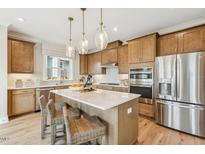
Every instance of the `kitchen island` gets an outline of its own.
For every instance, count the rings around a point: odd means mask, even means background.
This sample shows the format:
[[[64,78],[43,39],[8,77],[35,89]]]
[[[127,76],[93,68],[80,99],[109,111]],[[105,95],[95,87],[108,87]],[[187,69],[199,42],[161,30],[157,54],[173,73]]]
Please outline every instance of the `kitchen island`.
[[[103,140],[103,144],[133,144],[137,142],[138,132],[138,109],[137,105],[140,95],[120,92],[108,91],[109,90],[96,89],[92,91],[75,91],[68,89],[62,89],[60,90],[52,90],[51,92],[56,94],[62,96],[65,102],[69,103],[70,105],[79,107],[81,110],[90,115],[96,115],[104,121],[105,121],[107,128],[107,135]]]

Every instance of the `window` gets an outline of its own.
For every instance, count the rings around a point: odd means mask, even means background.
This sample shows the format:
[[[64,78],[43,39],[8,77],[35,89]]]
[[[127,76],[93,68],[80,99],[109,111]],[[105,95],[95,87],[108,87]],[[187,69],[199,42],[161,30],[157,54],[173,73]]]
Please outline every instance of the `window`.
[[[45,72],[46,72],[44,78],[44,79],[49,80],[71,80],[72,78],[72,59],[59,57],[51,56],[46,55],[45,57],[46,61],[46,65]]]

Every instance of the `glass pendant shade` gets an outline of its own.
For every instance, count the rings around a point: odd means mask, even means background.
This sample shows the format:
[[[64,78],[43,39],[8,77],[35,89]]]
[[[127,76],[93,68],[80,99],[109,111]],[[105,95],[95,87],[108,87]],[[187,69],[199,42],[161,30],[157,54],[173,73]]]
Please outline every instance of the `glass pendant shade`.
[[[101,26],[96,34],[95,39],[95,43],[98,50],[102,50],[106,48],[109,40],[108,41],[108,36],[105,30],[104,30]]]
[[[79,43],[78,50],[79,54],[87,54],[88,52],[88,41],[85,37],[84,35]]]
[[[106,48],[109,40],[108,41],[108,36],[105,30],[104,31],[102,16],[102,9],[101,7],[100,14],[100,25],[98,29],[98,33],[97,31],[95,38],[95,43],[98,50],[102,50]]]
[[[66,47],[66,56],[71,58],[74,57],[75,49],[73,46],[73,45],[72,41],[69,41]]]
[[[70,22],[70,37],[68,42],[66,46],[66,56],[70,58],[74,57],[75,51],[75,49],[73,45],[71,34],[72,34],[71,32],[72,30],[72,26],[71,28],[72,24],[71,24],[74,19],[71,17],[68,18],[68,19]]]

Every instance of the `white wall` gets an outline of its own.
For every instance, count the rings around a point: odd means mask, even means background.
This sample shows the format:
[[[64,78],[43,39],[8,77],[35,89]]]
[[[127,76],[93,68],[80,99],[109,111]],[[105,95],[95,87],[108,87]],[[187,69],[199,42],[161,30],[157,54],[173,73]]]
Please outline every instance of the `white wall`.
[[[8,122],[7,107],[7,27],[6,27],[0,25],[0,99],[0,124]]]

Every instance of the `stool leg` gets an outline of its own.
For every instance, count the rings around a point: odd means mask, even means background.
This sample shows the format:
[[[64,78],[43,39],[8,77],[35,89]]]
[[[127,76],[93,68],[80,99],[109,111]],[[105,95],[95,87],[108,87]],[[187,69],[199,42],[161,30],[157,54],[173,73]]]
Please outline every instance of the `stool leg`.
[[[53,124],[51,126],[51,144],[53,145],[55,143],[56,135],[56,126],[57,125]]]
[[[45,121],[43,116],[41,116],[41,139],[44,139],[44,135],[45,125]]]

